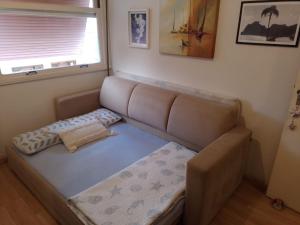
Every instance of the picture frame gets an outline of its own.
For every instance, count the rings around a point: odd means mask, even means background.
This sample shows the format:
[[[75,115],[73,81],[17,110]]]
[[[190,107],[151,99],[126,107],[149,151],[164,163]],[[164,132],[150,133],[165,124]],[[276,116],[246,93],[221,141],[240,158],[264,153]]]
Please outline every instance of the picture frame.
[[[236,42],[237,44],[258,45],[271,46],[288,47],[293,47],[295,48],[299,46],[300,28],[300,0],[277,0],[269,1],[263,0],[265,1],[242,1],[241,4]]]
[[[192,57],[210,59],[214,59],[218,26],[219,11],[220,5],[220,0],[164,0],[160,0],[160,11],[159,34],[159,50],[161,54],[173,55],[187,57]]]
[[[132,9],[128,11],[128,16],[129,36],[129,46],[135,48],[149,48],[149,25],[150,27],[149,16],[150,10],[148,9]]]

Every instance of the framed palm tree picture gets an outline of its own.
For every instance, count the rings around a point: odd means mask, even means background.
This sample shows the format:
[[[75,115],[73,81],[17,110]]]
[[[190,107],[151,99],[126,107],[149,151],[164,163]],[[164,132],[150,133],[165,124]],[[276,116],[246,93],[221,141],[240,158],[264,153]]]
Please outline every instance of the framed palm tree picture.
[[[245,1],[241,3],[241,9],[236,43],[241,44],[245,44],[264,45],[275,46],[298,47],[299,41],[300,17],[300,1],[298,0],[289,1],[289,0],[275,1]]]

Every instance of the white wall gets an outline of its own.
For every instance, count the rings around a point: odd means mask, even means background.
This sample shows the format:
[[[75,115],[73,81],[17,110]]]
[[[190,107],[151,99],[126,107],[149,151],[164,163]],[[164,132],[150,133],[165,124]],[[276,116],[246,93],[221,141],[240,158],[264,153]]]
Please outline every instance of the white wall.
[[[9,143],[12,137],[19,133],[38,128],[51,122],[55,121],[54,100],[57,97],[72,93],[93,89],[99,87],[107,72],[101,72],[86,74],[81,74],[74,76],[65,77],[46,80],[23,83],[5,86],[0,86],[0,153],[4,150],[4,146]]]
[[[268,181],[277,149],[282,128],[286,115],[293,85],[300,65],[300,48],[287,48],[241,45],[235,44],[240,5],[241,0],[221,0],[218,31],[215,58],[211,60],[163,55],[159,54],[159,0],[109,0],[109,7],[111,36],[112,62],[114,71],[124,72],[180,84],[240,98],[243,102],[243,112],[247,125],[253,132],[254,142],[253,140],[248,170],[248,176],[264,183]],[[151,46],[150,50],[128,48],[128,24],[127,13],[130,8],[151,8]]]

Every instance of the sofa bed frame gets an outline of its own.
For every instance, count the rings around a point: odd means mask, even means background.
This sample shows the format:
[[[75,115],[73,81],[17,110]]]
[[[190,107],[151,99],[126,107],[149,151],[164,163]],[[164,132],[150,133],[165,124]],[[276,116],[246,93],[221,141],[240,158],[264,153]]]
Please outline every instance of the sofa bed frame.
[[[210,124],[217,133],[199,129],[190,134],[185,129],[190,129],[189,124],[176,124],[181,117],[175,121],[173,128],[168,125],[173,120],[169,116],[166,120],[166,127],[161,127],[157,119],[145,111],[153,99],[164,101],[169,94],[167,90],[111,76],[105,79],[101,90],[92,90],[61,97],[55,100],[56,112],[56,120],[62,120],[93,111],[102,106],[122,114],[127,122],[132,123],[142,129],[171,141],[175,141],[199,152],[187,165],[187,175],[184,213],[173,220],[170,225],[184,224],[189,225],[208,225],[239,185],[243,177],[245,169],[251,135],[250,131],[240,124],[239,111],[240,107],[239,102],[235,101],[230,105],[185,95],[180,93],[171,92],[175,97],[167,107],[170,115],[175,113],[172,117],[176,119],[176,114],[185,113],[194,107],[203,104],[204,112],[215,113],[208,110],[224,107],[226,113],[230,109],[234,114],[233,125],[224,132],[223,127],[218,122],[218,116],[210,116],[204,122],[198,118],[190,118],[195,111],[187,112],[187,120],[192,120],[193,125]],[[84,225],[67,206],[67,200],[50,184],[28,164],[22,158],[14,146],[7,146],[8,165],[56,219],[61,225]],[[192,99],[191,107],[185,105],[184,99]],[[205,135],[206,139],[198,138],[197,132],[201,133],[201,138]],[[154,103],[156,109],[160,109],[159,104]],[[176,104],[180,107],[176,113]],[[163,111],[159,111],[159,115],[163,116]],[[146,112],[147,116],[144,121],[143,116]],[[185,135],[190,135],[191,139]],[[151,99],[149,104],[149,95]],[[177,133],[176,129],[180,129]]]

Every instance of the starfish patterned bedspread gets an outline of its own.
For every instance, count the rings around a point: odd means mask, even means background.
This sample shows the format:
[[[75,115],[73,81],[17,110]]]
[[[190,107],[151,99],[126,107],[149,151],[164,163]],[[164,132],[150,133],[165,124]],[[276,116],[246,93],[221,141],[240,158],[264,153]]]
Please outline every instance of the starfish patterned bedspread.
[[[166,145],[105,180],[69,199],[69,206],[74,211],[84,224],[91,225],[147,225],[151,224],[165,214],[178,200],[183,198],[185,188],[186,174],[186,165],[189,160],[194,157],[196,153],[176,143],[171,142]]]

